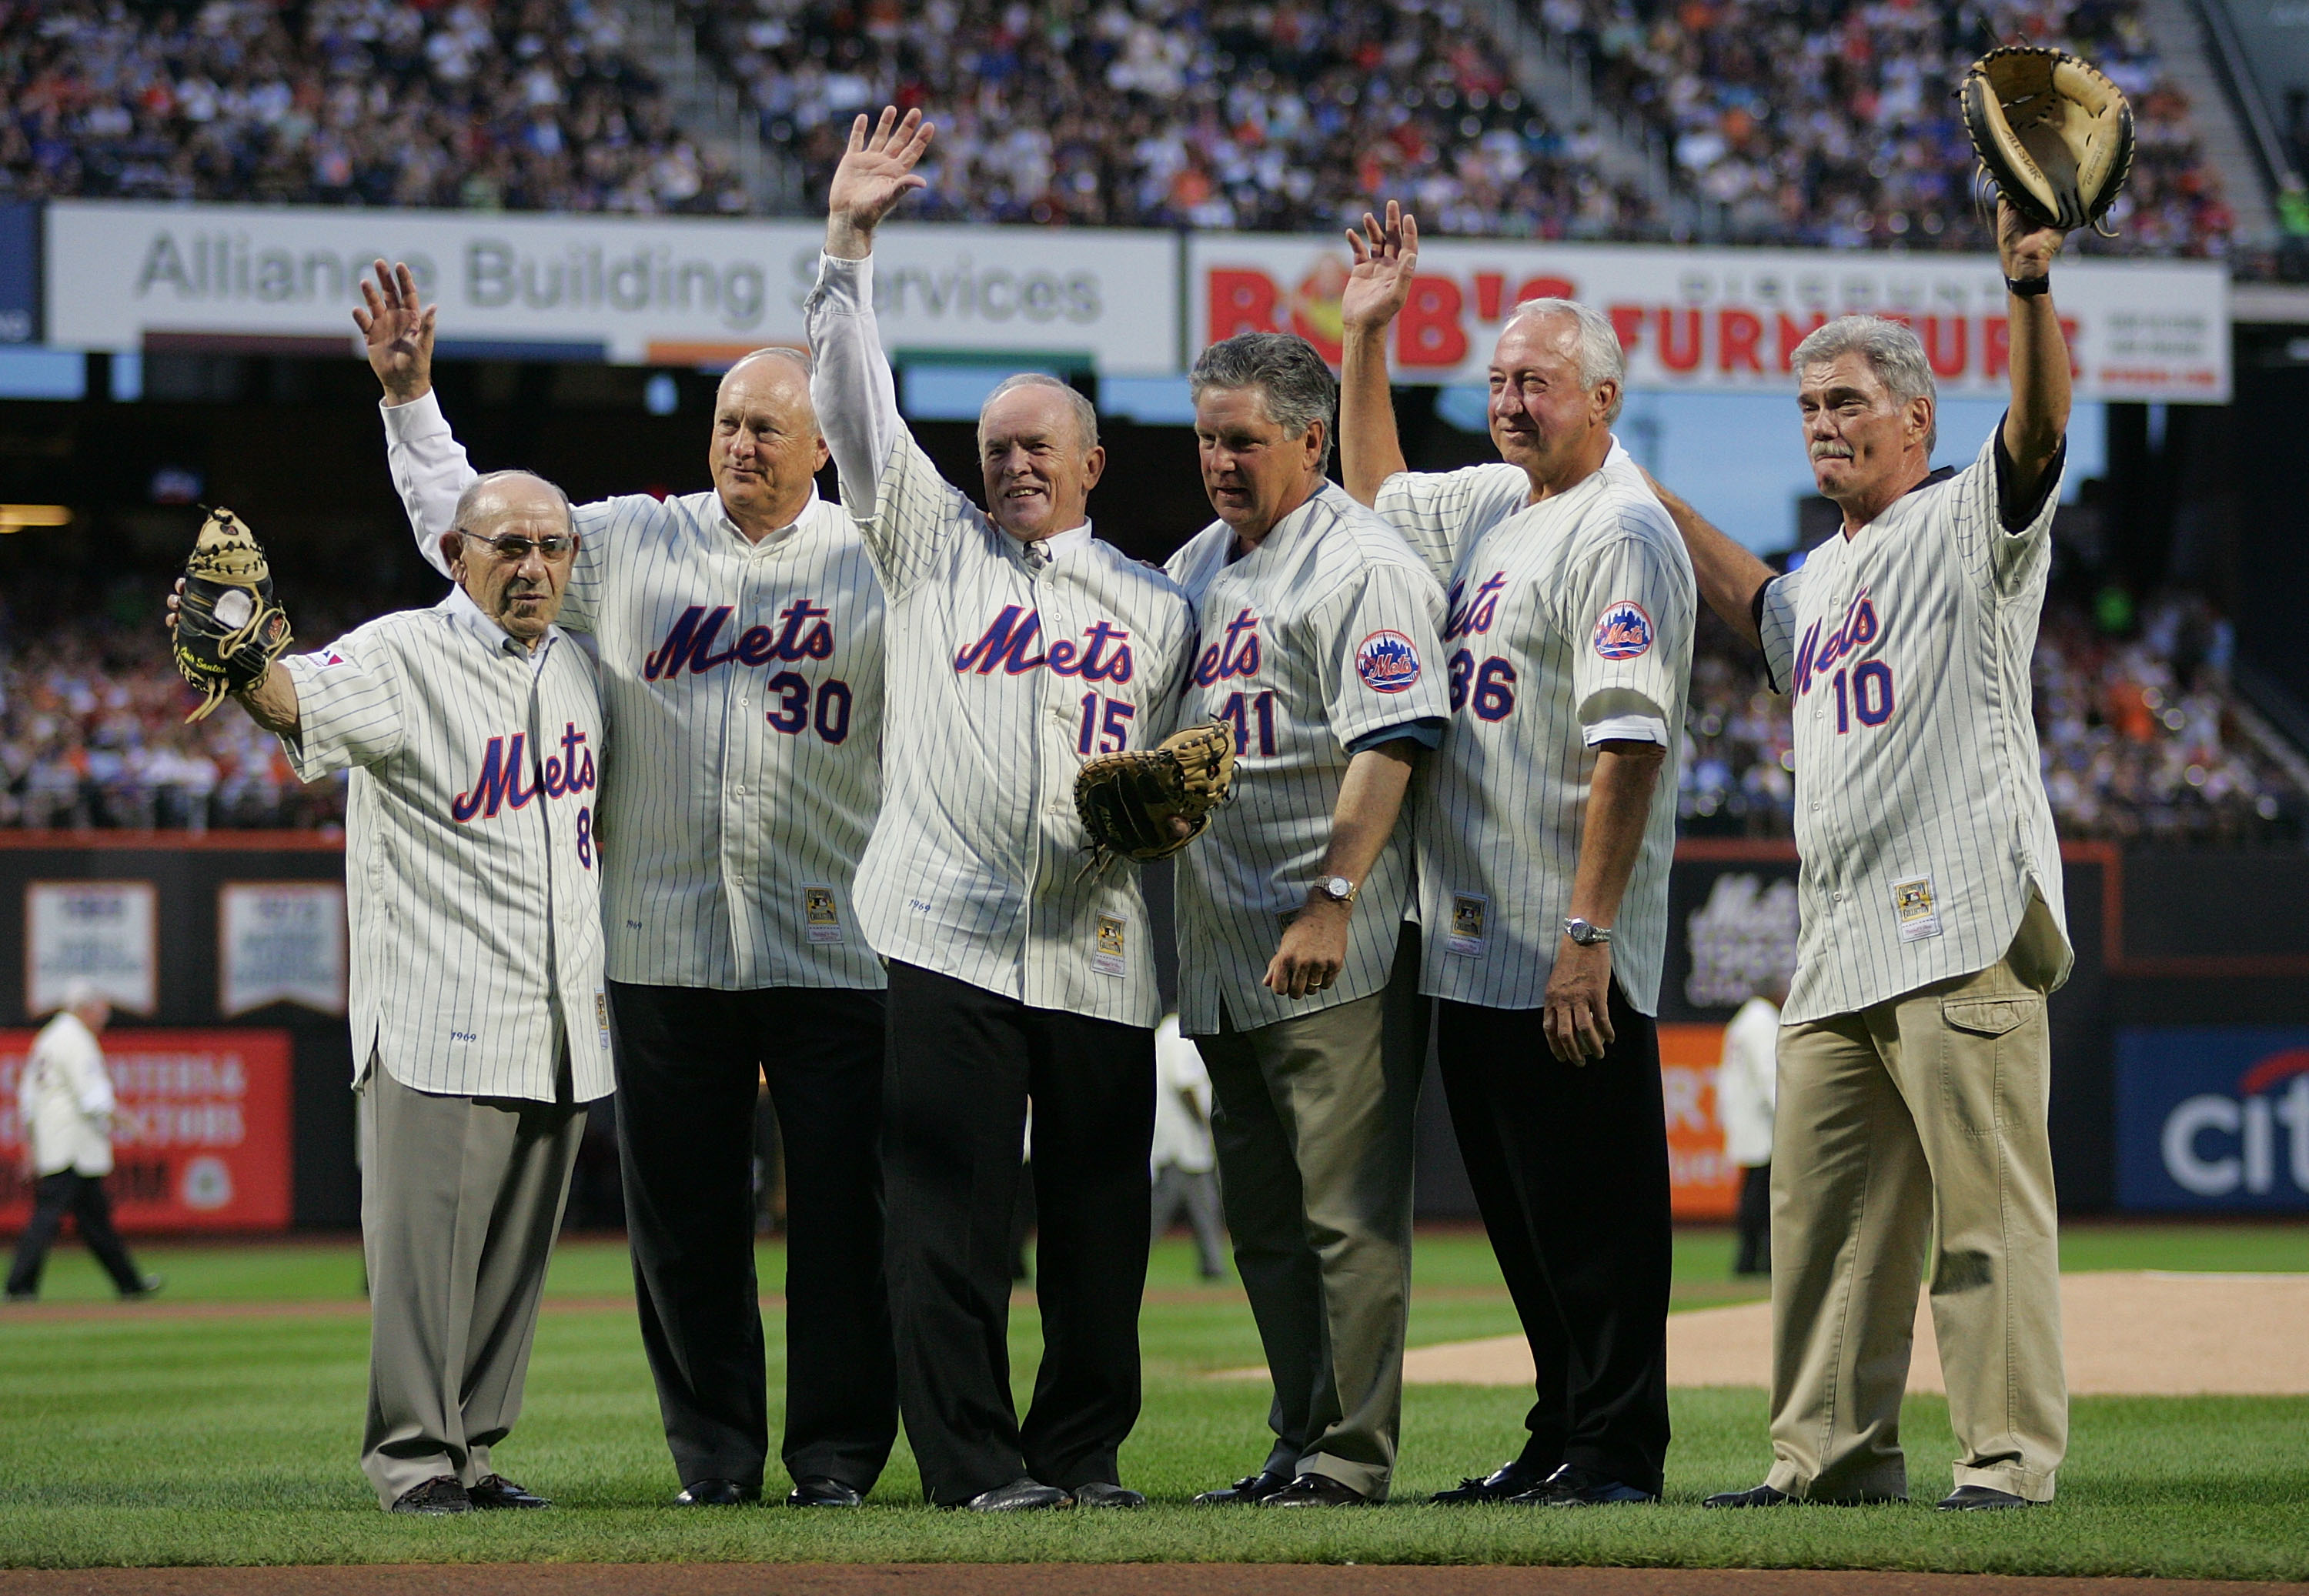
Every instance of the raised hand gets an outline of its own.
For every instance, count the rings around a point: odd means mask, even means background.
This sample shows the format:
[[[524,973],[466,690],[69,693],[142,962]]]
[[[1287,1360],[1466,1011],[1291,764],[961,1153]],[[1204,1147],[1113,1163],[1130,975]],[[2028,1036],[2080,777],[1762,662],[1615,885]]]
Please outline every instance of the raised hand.
[[[1404,309],[1416,271],[1419,237],[1414,218],[1394,201],[1387,203],[1385,221],[1366,211],[1362,228],[1346,230],[1354,260],[1342,299],[1343,324],[1347,332],[1373,331],[1386,327]]]
[[[886,108],[870,131],[865,115],[855,117],[845,151],[829,185],[827,253],[840,258],[862,258],[870,253],[872,233],[909,191],[927,186],[927,180],[913,170],[929,148],[935,130],[915,108],[900,118],[895,108]]]
[[[2065,234],[2057,229],[2040,226],[2026,217],[2001,194],[1998,201],[1998,247],[2002,267],[2008,280],[2027,280],[2046,277],[2065,240]]]
[[[437,306],[420,307],[412,272],[404,263],[389,266],[381,258],[374,263],[374,281],[362,280],[360,286],[365,306],[352,310],[353,319],[365,339],[367,358],[393,405],[406,404],[428,392]]]

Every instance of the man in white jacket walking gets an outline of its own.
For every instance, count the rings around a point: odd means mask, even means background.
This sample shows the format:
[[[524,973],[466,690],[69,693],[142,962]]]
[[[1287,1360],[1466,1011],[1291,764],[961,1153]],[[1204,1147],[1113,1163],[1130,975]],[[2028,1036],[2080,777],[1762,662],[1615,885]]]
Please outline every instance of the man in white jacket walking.
[[[114,1168],[109,1128],[116,1103],[98,1037],[109,1021],[109,1005],[91,982],[77,979],[66,988],[65,1006],[38,1035],[19,1079],[19,1109],[28,1173],[37,1181],[34,1214],[20,1239],[5,1287],[10,1302],[36,1300],[43,1265],[67,1212],[77,1219],[82,1240],[113,1280],[123,1299],[147,1298],[160,1290],[160,1277],[144,1275],[134,1265],[113,1224],[102,1180]]]

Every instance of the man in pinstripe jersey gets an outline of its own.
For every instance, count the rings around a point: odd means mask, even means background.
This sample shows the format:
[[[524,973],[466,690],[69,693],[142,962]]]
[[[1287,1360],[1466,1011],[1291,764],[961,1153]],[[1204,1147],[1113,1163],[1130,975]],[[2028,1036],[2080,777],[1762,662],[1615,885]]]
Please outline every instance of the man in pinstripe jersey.
[[[1086,507],[1105,461],[1090,401],[1050,376],[1026,373],[999,384],[982,409],[978,446],[986,510],[944,479],[905,427],[875,318],[872,246],[877,228],[912,187],[933,133],[918,112],[885,111],[874,127],[860,116],[829,186],[826,247],[805,311],[818,368],[813,384],[845,496],[891,603],[888,795],[858,875],[862,922],[890,968],[884,1151],[890,1203],[888,1268],[904,1423],[930,1501],[982,1512],[1143,1504],[1119,1482],[1119,1450],[1139,1411],[1137,1319],[1148,1251],[1154,1025],[1160,1014],[1137,868],[1093,861],[1071,794],[1085,756],[1161,741],[1173,723],[1194,632],[1190,605],[1172,582],[1095,537]],[[1012,1255],[1007,1235],[1030,1098],[1044,1351],[1030,1412],[1015,1417],[1005,1345]]]
[[[575,556],[568,504],[557,487],[523,472],[500,472],[472,482],[454,505],[442,551],[458,584],[438,607],[382,616],[319,651],[278,661],[239,699],[257,723],[275,733],[301,780],[350,770],[345,862],[352,954],[350,1015],[362,1124],[362,1229],[372,1302],[372,1354],[362,1467],[388,1511],[430,1515],[550,1505],[496,1472],[489,1457],[516,1419],[545,1275],[585,1117],[583,1107],[612,1089],[611,1044],[603,982],[593,815],[603,732],[592,662],[554,625]]]
[[[1421,799],[1416,828],[1425,953],[1423,990],[1438,997],[1439,1061],[1469,1173],[1539,1373],[1520,1457],[1437,1498],[1573,1507],[1658,1499],[1669,1434],[1665,1327],[1672,1251],[1667,1150],[1656,1024],[1674,829],[1677,759],[1696,605],[1691,570],[1672,524],[1610,431],[1620,408],[1625,360],[1609,320],[1590,306],[1554,298],[1519,304],[1500,333],[1490,367],[1490,423],[1502,462],[1442,474],[1405,471],[1393,422],[1382,341],[1416,272],[1416,225],[1391,204],[1386,226],[1367,218],[1345,302],[1345,479],[1450,581],[1446,631],[1453,716]]]
[[[1671,494],[1663,496],[1684,536],[1710,608],[1762,649],[1775,687],[1793,694],[1801,921],[1797,967],[1781,1020],[1771,1196],[1774,1327],[1773,1464],[1762,1485],[1708,1498],[1717,1508],[1903,1498],[1908,1487],[1898,1427],[1918,1288],[1926,1272],[1959,1457],[1944,1511],[2005,1510],[2051,1501],[2067,1437],[2049,1107],[2048,996],[2071,969],[2057,837],[2040,770],[2028,674],[2047,576],[2071,401],[2071,358],[2049,290],[2062,233],[2034,227],[2000,201],[1998,240],[2010,337],[2011,408],[1967,467],[1934,470],[1936,385],[1921,341],[1904,324],[1850,315],[1815,330],[1793,353],[1803,437],[1820,491],[1844,511],[1842,531],[1780,578]]]
[[[1166,568],[1195,601],[1203,625],[1184,713],[1230,721],[1239,747],[1233,794],[1177,873],[1181,1024],[1202,1050],[1218,1101],[1214,1119],[1229,1228],[1274,1379],[1273,1445],[1258,1471],[1200,1499],[1210,1505],[1331,1505],[1384,1501],[1396,1460],[1409,1267],[1414,1117],[1427,1045],[1427,1005],[1417,996],[1418,931],[1404,923],[1412,883],[1409,845],[1397,825],[1417,757],[1440,740],[1449,705],[1438,661],[1442,592],[1399,535],[1326,479],[1337,389],[1327,365],[1303,338],[1250,332],[1206,349],[1191,373],[1202,477],[1218,520],[1174,555]]]
[[[787,1388],[783,1455],[794,1505],[856,1505],[874,1485],[895,1436],[895,1372],[881,1271],[882,1203],[878,1161],[884,975],[857,922],[854,876],[880,802],[883,603],[879,582],[850,522],[812,486],[827,453],[810,403],[807,357],[773,349],[739,361],[718,386],[709,449],[713,491],[671,497],[623,496],[583,505],[563,620],[598,645],[605,712],[618,746],[601,772],[606,954],[620,1061],[617,1111],[642,1333],[685,1505],[733,1505],[759,1497],[768,1448],[765,1349],[754,1262],[751,1131],[758,1083],[765,1076],[779,1121],[788,1183]],[[471,470],[429,384],[435,310],[419,307],[411,275],[379,266],[359,320],[383,386],[391,470],[427,557]]]

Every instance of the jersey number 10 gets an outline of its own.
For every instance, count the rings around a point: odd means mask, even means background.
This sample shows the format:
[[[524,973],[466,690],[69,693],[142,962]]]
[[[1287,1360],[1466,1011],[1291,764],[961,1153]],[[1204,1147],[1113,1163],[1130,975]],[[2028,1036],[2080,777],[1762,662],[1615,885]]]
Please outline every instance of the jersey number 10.
[[[1848,732],[1855,715],[1862,724],[1872,728],[1882,725],[1890,719],[1895,704],[1892,673],[1882,660],[1869,660],[1851,668],[1847,687],[1847,672],[1839,669],[1831,678],[1830,688],[1835,699],[1836,731],[1840,735]]]

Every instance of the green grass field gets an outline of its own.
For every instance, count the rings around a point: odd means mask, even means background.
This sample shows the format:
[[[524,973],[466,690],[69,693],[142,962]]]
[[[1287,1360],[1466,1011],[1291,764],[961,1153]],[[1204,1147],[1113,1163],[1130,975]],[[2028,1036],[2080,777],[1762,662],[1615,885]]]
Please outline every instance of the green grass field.
[[[1666,1505],[1573,1514],[1430,1508],[1423,1496],[1513,1454],[1524,1404],[1513,1391],[1431,1386],[1408,1392],[1396,1503],[1379,1511],[1282,1515],[1187,1508],[1184,1497],[1255,1466],[1266,1448],[1264,1387],[1203,1377],[1259,1359],[1239,1288],[1198,1282],[1183,1243],[1158,1247],[1144,1319],[1146,1411],[1124,1455],[1125,1478],[1157,1500],[1146,1513],[1049,1514],[991,1522],[923,1509],[903,1442],[867,1513],[671,1512],[662,1505],[675,1488],[629,1307],[602,1301],[631,1291],[622,1246],[580,1240],[558,1255],[520,1428],[497,1456],[507,1473],[558,1499],[558,1512],[412,1522],[381,1515],[355,1465],[366,1366],[367,1326],[358,1311],[169,1316],[167,1303],[358,1303],[359,1255],[342,1244],[143,1248],[172,1283],[156,1309],[75,1320],[0,1316],[0,1563],[22,1566],[495,1560],[1224,1560],[1742,1566],[2309,1578],[2309,1399],[2079,1399],[2060,1503],[2025,1514],[1948,1517],[1919,1505],[1728,1514],[1700,1512],[1699,1495],[1758,1480],[1768,1460],[1761,1391],[1678,1391]],[[2072,1228],[2063,1247],[2069,1269],[2309,1270],[2309,1226]],[[1414,1345],[1513,1332],[1516,1320],[1480,1234],[1423,1234],[1416,1256]],[[1676,1304],[1699,1307],[1754,1296],[1726,1278],[1730,1237],[1699,1229],[1678,1237]],[[1946,1490],[1953,1445],[1941,1402],[1912,1397],[1905,1420],[1914,1494],[1924,1504]],[[102,1301],[109,1293],[76,1248],[52,1264],[47,1302]],[[1036,1315],[1022,1304],[1012,1337],[1022,1393],[1038,1350]],[[765,1281],[781,1278],[779,1248],[764,1247]],[[783,1381],[773,1315],[773,1395]]]

